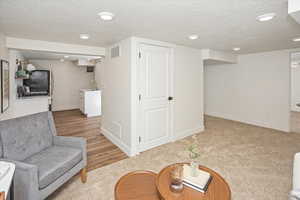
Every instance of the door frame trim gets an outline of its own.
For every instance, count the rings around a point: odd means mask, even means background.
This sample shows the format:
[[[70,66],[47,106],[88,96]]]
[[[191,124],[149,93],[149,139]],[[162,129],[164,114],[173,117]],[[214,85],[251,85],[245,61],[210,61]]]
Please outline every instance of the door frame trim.
[[[174,50],[176,45],[170,43],[152,40],[142,38],[132,37],[131,40],[132,47],[131,52],[132,68],[131,77],[132,75],[131,82],[132,92],[131,96],[132,100],[131,109],[132,113],[131,118],[131,123],[132,127],[131,134],[132,138],[131,139],[131,149],[132,155],[136,155],[140,153],[139,142],[139,135],[140,137],[139,130],[141,129],[139,121],[140,117],[139,118],[140,108],[140,102],[138,97],[140,92],[140,82],[139,60],[138,56],[139,56],[140,45],[143,44],[156,46],[165,47],[170,49],[170,58],[169,62],[170,67],[169,71],[169,81],[170,95],[174,97]],[[174,100],[170,102],[169,114],[170,118],[169,137],[169,141],[172,141],[174,137]]]

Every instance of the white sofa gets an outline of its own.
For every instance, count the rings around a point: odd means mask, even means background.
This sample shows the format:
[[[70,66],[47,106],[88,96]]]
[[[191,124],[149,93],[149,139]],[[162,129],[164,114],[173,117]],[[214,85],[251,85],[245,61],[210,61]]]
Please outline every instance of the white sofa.
[[[296,154],[295,155],[294,159],[293,174],[293,190],[291,192],[290,196],[290,200],[300,200],[300,152]]]

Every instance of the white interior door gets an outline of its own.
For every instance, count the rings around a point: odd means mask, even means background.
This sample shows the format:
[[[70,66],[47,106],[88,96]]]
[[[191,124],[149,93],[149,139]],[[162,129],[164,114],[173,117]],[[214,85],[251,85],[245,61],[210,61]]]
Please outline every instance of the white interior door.
[[[138,121],[140,126],[139,131],[139,151],[143,151],[168,142],[170,141],[170,132],[172,115],[171,108],[171,101],[170,97],[172,83],[171,78],[172,71],[170,62],[171,52],[170,48],[144,44],[140,44],[139,63],[139,67],[140,75],[139,80],[140,86],[139,117]]]

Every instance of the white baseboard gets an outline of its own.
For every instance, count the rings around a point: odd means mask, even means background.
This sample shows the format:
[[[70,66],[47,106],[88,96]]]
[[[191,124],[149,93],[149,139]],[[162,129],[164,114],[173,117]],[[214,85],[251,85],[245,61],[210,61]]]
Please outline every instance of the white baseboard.
[[[204,125],[197,127],[183,131],[176,133],[175,134],[173,138],[173,141],[179,140],[184,138],[198,133],[203,132],[205,128],[204,129]]]
[[[289,126],[284,127],[279,124],[279,125],[274,123],[270,121],[252,120],[246,119],[248,120],[241,118],[243,117],[239,117],[228,114],[213,112],[206,112],[205,115],[220,118],[235,121],[247,124],[256,126],[261,127],[277,130],[285,132],[289,132]]]
[[[111,133],[111,132],[106,129],[102,127],[101,130],[103,135],[108,139],[114,144],[117,146],[125,153],[130,157],[132,157],[133,156],[131,150],[129,146],[123,142],[118,138]]]
[[[52,105],[52,111],[65,111],[78,109],[79,111],[79,107],[77,106],[71,106],[57,107],[58,108],[53,107],[53,103]]]
[[[101,130],[103,135],[108,139],[114,144],[117,146],[125,153],[130,157],[134,156],[137,154],[133,152],[132,152],[131,148],[126,144],[120,140],[120,139],[115,136],[109,131],[106,129],[102,127]],[[201,132],[204,131],[204,126],[199,126],[201,127],[198,127],[186,130],[178,133],[173,137],[173,141],[176,141],[184,138]]]

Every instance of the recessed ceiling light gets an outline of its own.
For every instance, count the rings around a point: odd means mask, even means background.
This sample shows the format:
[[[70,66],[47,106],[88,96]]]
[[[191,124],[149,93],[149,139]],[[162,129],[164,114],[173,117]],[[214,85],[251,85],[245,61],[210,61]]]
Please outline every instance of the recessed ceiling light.
[[[198,39],[199,36],[195,34],[191,35],[189,37],[190,40],[194,40]]]
[[[87,34],[80,34],[80,38],[86,40],[87,38],[88,40],[90,36]]]
[[[236,47],[232,49],[234,50],[232,51],[240,51],[242,49],[238,47]]]
[[[300,42],[300,37],[298,38],[294,38],[293,41],[296,42]]]
[[[113,19],[115,15],[113,13],[109,12],[102,12],[98,13],[98,14],[102,20],[107,21],[109,21]]]
[[[261,15],[256,18],[256,20],[261,21],[259,22],[263,22],[268,21],[273,19],[276,15],[275,13],[266,13],[268,14]]]
[[[69,55],[65,55],[64,58],[69,58]]]

